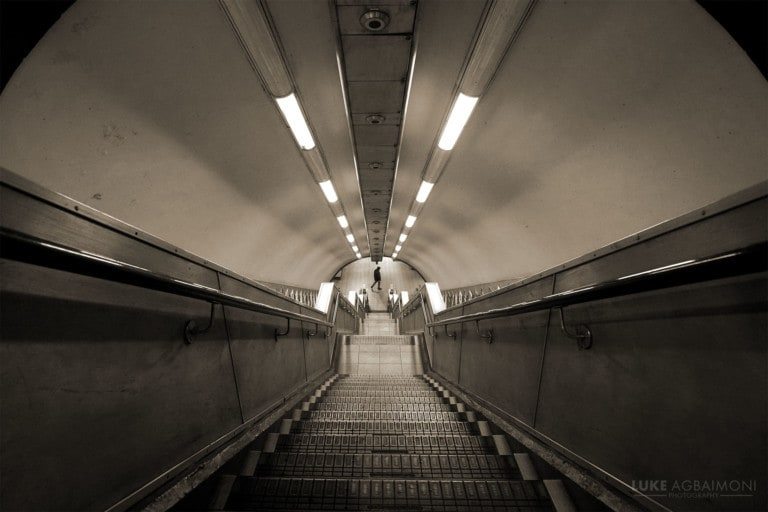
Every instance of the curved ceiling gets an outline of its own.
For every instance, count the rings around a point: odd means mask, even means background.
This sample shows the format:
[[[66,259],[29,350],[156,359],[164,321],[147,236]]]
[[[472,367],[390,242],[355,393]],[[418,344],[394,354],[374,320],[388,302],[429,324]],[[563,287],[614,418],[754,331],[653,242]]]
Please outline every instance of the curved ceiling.
[[[712,18],[693,2],[543,2],[538,2],[472,116],[400,253],[422,271],[424,276],[446,288],[533,275],[643,229],[700,207],[766,179],[768,166],[768,85],[744,52]],[[413,82],[414,99],[430,94],[422,113],[408,117],[385,254],[391,254],[418,186],[426,152],[439,131],[435,122],[445,112],[457,74],[436,81],[429,73],[442,40],[438,16],[444,12],[440,4],[434,18],[425,12],[419,27],[419,45]],[[420,10],[434,4],[420,1]]]
[[[354,254],[303,161],[291,135],[247,59],[217,1],[131,3],[82,1],[75,3],[49,31],[19,68],[0,97],[2,118],[0,164],[44,186],[74,198],[250,278],[314,287]],[[308,109],[323,145],[327,145],[329,164],[343,173],[345,166],[352,168],[351,146],[345,136],[347,124],[335,66],[335,41],[328,25],[316,27],[309,17],[305,26],[313,44],[301,46],[302,59],[314,59],[326,71],[321,82],[307,89]],[[356,180],[340,179],[336,186],[358,241],[366,238]],[[293,41],[288,36],[283,40],[290,52]],[[313,83],[298,70],[297,79]]]
[[[756,68],[722,28],[693,2],[538,2],[476,109],[400,253],[427,277],[446,288],[533,274],[630,234],[718,199],[766,178],[768,86]],[[314,287],[354,256],[270,96],[264,89],[217,1],[120,3],[80,0],[57,22],[20,67],[0,97],[0,165],[130,223],[198,255],[254,279]],[[370,252],[351,131],[339,73],[337,27],[329,3],[315,0],[265,0],[274,31],[362,253]],[[402,135],[384,255],[391,255],[476,35],[486,4],[472,0],[418,0],[414,66]],[[365,4],[356,0],[345,0],[339,4]]]

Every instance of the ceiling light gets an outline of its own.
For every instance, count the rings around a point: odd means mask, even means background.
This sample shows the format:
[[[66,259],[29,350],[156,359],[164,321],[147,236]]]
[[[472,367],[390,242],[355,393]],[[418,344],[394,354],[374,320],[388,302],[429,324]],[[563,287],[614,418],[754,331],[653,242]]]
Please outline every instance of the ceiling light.
[[[398,252],[401,250],[402,246],[398,244],[397,246],[396,244],[395,251]]]
[[[352,248],[355,253],[359,253],[359,250],[357,246],[355,245],[353,245]]]
[[[403,242],[407,239],[407,235],[404,233],[402,233],[399,238],[400,243],[401,242]]]
[[[392,259],[393,259],[397,258],[398,254],[397,252],[396,252],[392,254]]]
[[[309,128],[296,98],[295,94],[292,93],[287,96],[280,98],[276,98],[276,101],[299,146],[305,150],[310,150],[316,146]]]
[[[329,203],[333,203],[337,202],[338,198],[337,194],[331,181],[327,180],[319,183],[319,184],[326,198]]]
[[[349,225],[348,221],[345,215],[340,215],[342,216],[338,216],[337,219],[339,223],[342,228],[347,228]]]
[[[479,98],[467,96],[461,93],[459,93],[451,111],[440,138],[438,144],[441,149],[448,151],[452,149],[461,133],[471,114]]]
[[[348,234],[347,233],[346,238],[350,243],[353,243],[354,241],[354,235],[352,234]]]
[[[419,189],[416,197],[416,201],[420,203],[424,203],[427,199],[434,185],[435,184],[423,180]]]
[[[407,227],[411,227],[415,224],[416,218],[417,220],[416,216],[410,215],[406,218],[405,225]]]
[[[360,253],[356,253],[356,257],[359,259],[362,257]]]

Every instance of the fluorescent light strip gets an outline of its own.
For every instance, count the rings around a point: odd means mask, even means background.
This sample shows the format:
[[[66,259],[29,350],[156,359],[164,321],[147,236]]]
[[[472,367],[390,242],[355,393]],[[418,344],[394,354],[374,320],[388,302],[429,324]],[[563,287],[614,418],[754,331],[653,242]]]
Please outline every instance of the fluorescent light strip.
[[[402,247],[399,243],[395,248],[395,252],[399,252],[401,249]]]
[[[405,226],[410,228],[411,227],[414,225],[417,218],[418,217],[412,216],[414,215],[409,215],[406,220],[405,222]]]
[[[359,259],[362,257],[360,253],[356,253],[356,257]]]
[[[331,181],[327,180],[319,183],[319,184],[326,198],[329,203],[334,203],[338,201],[338,197]]]
[[[347,233],[346,238],[350,243],[354,243],[354,235],[352,234],[348,234]]]
[[[276,101],[299,146],[306,151],[315,148],[315,143],[307,123],[296,98],[295,94],[292,93],[287,96],[280,98],[276,98]]]
[[[438,145],[441,149],[448,151],[452,150],[478,101],[479,97],[472,97],[459,93],[450,113],[439,140]]]
[[[407,238],[408,234],[407,236],[405,233],[402,233],[399,238],[400,243],[401,242],[404,242]]]
[[[392,254],[392,259],[393,259],[397,258],[398,254],[397,252],[396,252]]]
[[[352,249],[356,254],[359,253],[359,250],[357,246],[353,244]]]
[[[420,203],[424,203],[427,199],[434,185],[435,184],[423,180],[419,189],[416,197],[416,201]]]
[[[337,219],[339,223],[342,228],[347,228],[349,225],[348,221],[345,215],[340,215],[342,216],[338,216]]]

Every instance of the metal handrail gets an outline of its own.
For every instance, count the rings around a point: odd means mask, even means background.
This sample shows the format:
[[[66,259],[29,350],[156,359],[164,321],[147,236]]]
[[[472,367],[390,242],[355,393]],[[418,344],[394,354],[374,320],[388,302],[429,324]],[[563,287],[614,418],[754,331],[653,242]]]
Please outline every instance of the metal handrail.
[[[423,297],[421,293],[421,289],[419,289],[417,294],[401,309],[401,318],[410,315],[416,308],[420,304],[424,301]]]
[[[289,322],[285,332],[276,331],[276,337],[287,334],[290,328],[290,320],[296,320],[326,327],[333,327],[332,323],[300,313],[257,302],[247,298],[225,292],[200,284],[179,279],[138,266],[102,255],[74,248],[28,235],[8,228],[0,228],[0,257],[8,259],[121,283],[223,305],[284,318]]]
[[[350,314],[356,318],[360,318],[359,317],[356,306],[351,303],[343,294],[337,287],[333,287],[336,289],[339,300],[340,298],[339,304],[342,310]]]
[[[522,302],[509,306],[427,323],[427,327],[432,328],[440,326],[510,316],[530,312],[555,308],[660,289],[765,271],[768,267],[768,243],[762,242],[744,248],[704,258],[687,260],[672,264],[569,290],[548,295],[542,298]]]

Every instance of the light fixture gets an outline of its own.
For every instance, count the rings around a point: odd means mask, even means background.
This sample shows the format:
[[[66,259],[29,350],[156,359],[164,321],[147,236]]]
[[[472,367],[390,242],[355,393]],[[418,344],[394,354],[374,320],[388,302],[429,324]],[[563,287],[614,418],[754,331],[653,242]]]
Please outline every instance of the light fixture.
[[[448,151],[452,149],[457,141],[475,106],[479,98],[469,96],[459,93],[447,120],[438,143],[439,148]]]
[[[306,121],[294,93],[292,93],[287,96],[280,98],[276,98],[276,101],[299,146],[305,150],[309,150],[315,147],[315,143]]]
[[[352,249],[356,254],[359,253],[359,250],[357,246],[353,244]]]
[[[348,234],[347,233],[346,238],[350,243],[353,243],[354,241],[354,235],[352,234]]]
[[[342,228],[347,228],[349,225],[348,221],[345,215],[340,215],[342,216],[338,216],[337,219],[339,223]]]
[[[395,251],[398,252],[401,250],[402,247],[399,243],[397,246],[396,244]]]
[[[319,184],[326,198],[329,203],[334,203],[338,201],[338,197],[331,181],[327,180],[319,183]]]
[[[393,259],[397,258],[398,254],[399,253],[395,252],[392,255],[392,259]]]
[[[435,184],[423,180],[419,189],[416,197],[416,201],[420,203],[424,203],[427,199],[434,185]]]
[[[407,227],[411,227],[415,224],[416,218],[417,220],[416,216],[410,215],[406,218],[405,225]]]
[[[361,257],[361,254],[360,253],[356,253],[357,260],[358,259],[362,258]]]
[[[407,236],[405,233],[402,233],[399,238],[400,243],[401,242],[404,242],[407,238],[408,234]]]

